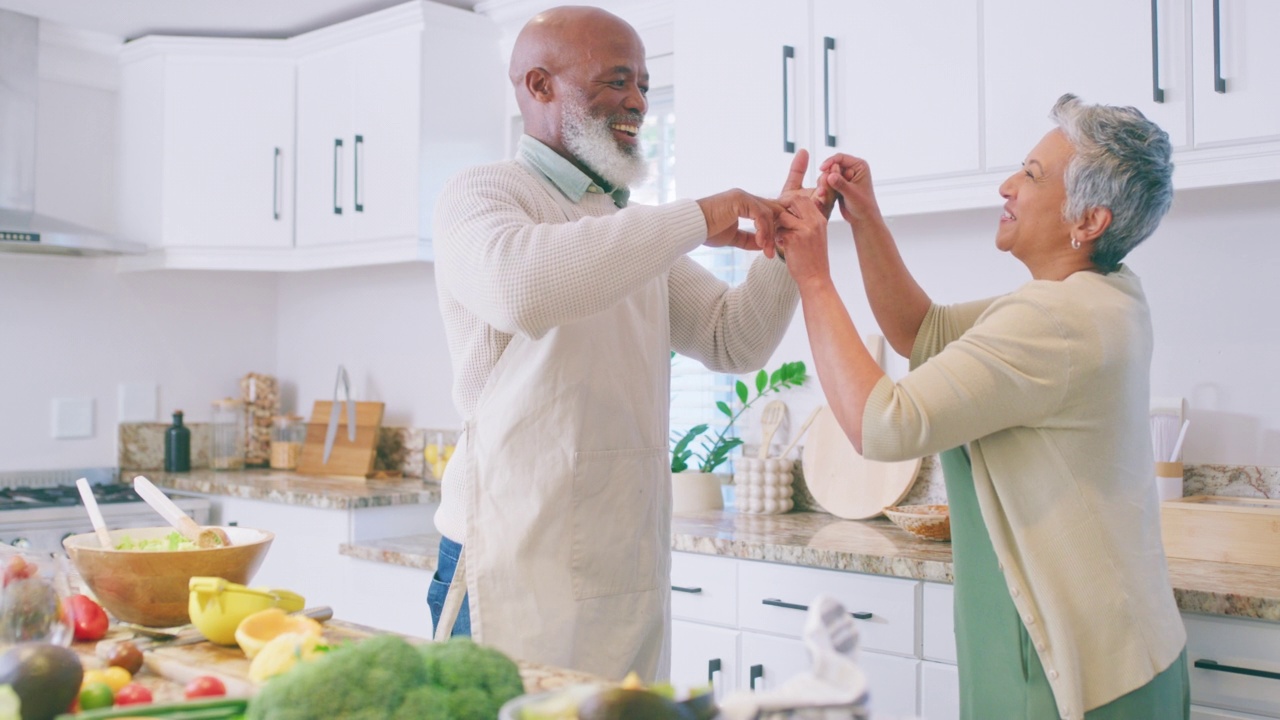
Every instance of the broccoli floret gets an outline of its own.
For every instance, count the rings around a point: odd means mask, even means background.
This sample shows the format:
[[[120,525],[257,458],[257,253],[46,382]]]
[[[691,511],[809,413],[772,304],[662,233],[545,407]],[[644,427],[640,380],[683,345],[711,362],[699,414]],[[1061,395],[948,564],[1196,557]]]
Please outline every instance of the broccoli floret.
[[[497,717],[504,701],[495,703],[493,698],[483,690],[477,687],[469,687],[454,690],[448,694],[448,707],[450,720],[492,720]]]
[[[340,648],[315,659],[299,664],[285,674],[272,678],[250,702],[247,711],[247,720],[309,720],[322,717],[365,718],[388,718],[401,705],[409,691],[427,683],[426,669],[418,652],[400,637],[385,635],[370,638],[357,644]]]
[[[476,644],[469,639],[458,637],[445,642],[422,645],[419,650],[425,660],[428,682],[449,690],[478,689],[489,701],[486,718],[496,717],[499,709],[507,701],[525,692],[517,665],[508,657],[496,649]],[[471,716],[455,715],[456,720],[464,720]]]
[[[449,709],[450,691],[431,685],[416,688],[409,692],[391,720],[455,720]]]

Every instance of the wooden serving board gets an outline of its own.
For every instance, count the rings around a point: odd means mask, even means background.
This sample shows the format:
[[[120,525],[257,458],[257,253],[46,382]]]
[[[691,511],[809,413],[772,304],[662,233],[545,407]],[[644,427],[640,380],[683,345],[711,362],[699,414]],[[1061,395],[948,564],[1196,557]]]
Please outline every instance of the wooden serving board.
[[[1171,557],[1273,567],[1280,568],[1280,500],[1238,497],[1197,495],[1161,502],[1161,528],[1166,555]]]
[[[385,406],[383,402],[356,402],[356,434],[354,442],[349,439],[347,425],[348,417],[345,404],[328,401],[315,401],[297,470],[298,473],[363,481],[373,474],[378,436]],[[331,412],[339,412],[338,427],[331,453],[327,464],[324,460],[325,439]]]

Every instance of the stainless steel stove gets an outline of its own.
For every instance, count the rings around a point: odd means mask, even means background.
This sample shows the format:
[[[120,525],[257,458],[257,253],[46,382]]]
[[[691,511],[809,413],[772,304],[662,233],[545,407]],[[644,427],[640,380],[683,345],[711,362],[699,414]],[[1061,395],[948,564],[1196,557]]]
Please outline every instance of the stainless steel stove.
[[[62,540],[71,535],[92,531],[92,525],[75,486],[76,478],[87,477],[108,529],[165,525],[163,518],[140,498],[129,484],[119,482],[119,472],[114,468],[88,468],[70,470],[23,472],[0,472],[0,543],[46,552],[62,552]],[[207,499],[175,496],[174,501],[200,525],[209,524],[210,503]]]

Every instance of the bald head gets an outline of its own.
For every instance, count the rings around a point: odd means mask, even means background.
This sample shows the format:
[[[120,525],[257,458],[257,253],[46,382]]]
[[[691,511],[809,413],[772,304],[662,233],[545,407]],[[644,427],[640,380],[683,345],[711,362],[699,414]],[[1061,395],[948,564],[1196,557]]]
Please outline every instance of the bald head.
[[[636,174],[631,172],[638,156],[638,131],[647,108],[648,75],[643,44],[637,32],[621,18],[596,7],[566,6],[550,9],[532,18],[523,28],[514,43],[509,72],[524,123],[524,131],[590,173],[615,185]],[[615,165],[623,166],[615,173],[607,168]]]

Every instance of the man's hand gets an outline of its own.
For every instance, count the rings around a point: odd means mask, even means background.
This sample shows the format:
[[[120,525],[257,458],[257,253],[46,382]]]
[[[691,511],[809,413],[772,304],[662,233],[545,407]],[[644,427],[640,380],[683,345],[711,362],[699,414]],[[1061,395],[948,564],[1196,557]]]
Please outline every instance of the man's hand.
[[[710,247],[722,247],[729,246],[747,250],[763,250],[767,256],[773,257],[775,228],[779,214],[785,211],[778,202],[758,197],[739,189],[733,189],[697,201],[704,214],[707,224],[707,239],[704,244]],[[741,217],[754,221],[756,232],[739,230],[738,222]]]
[[[876,202],[868,163],[863,159],[843,154],[836,154],[822,163],[818,180],[818,191],[839,200],[842,216],[853,226],[868,221],[880,219],[880,211]]]

